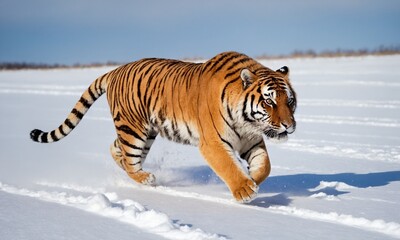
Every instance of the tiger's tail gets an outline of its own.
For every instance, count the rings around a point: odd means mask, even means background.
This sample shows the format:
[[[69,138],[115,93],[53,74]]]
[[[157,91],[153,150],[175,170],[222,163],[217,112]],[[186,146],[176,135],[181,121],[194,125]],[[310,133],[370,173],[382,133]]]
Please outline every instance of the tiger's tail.
[[[103,76],[95,80],[82,95],[68,116],[62,124],[57,128],[49,132],[45,132],[39,129],[35,129],[30,132],[30,136],[33,141],[43,143],[49,143],[58,141],[62,139],[68,135],[79,123],[83,117],[92,105],[100,96],[106,92],[107,82],[107,78],[105,74]]]

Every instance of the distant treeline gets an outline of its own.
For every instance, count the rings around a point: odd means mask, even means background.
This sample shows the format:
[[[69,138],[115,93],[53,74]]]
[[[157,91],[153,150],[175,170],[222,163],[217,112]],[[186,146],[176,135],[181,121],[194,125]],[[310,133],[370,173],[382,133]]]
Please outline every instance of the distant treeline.
[[[123,63],[108,61],[110,62],[102,63],[80,64],[67,65],[63,64],[52,64],[38,63],[16,62],[6,62],[0,63],[0,70],[11,70],[32,69],[48,69],[69,68],[87,68],[92,67],[111,66],[122,65]]]
[[[400,45],[393,47],[382,46],[376,49],[372,50],[368,49],[350,50],[336,49],[338,50],[330,50],[318,52],[311,50],[301,51],[297,50],[289,54],[283,55],[275,55],[263,54],[255,57],[258,59],[270,59],[293,58],[304,58],[327,57],[345,57],[356,56],[377,55],[381,56],[385,55],[389,55],[400,54]],[[0,70],[9,70],[32,69],[45,69],[68,68],[86,68],[90,67],[111,66],[116,66],[121,65],[126,63],[120,62],[110,61],[105,63],[77,64],[70,65],[58,64],[33,63],[21,62],[4,62],[0,63]],[[185,58],[184,60],[194,61],[195,60],[203,60],[203,58],[197,57],[195,58]]]
[[[348,57],[355,56],[378,55],[389,55],[400,54],[400,45],[396,46],[388,47],[386,46],[382,46],[376,49],[372,50],[368,49],[350,50],[339,49],[335,50],[329,50],[318,52],[312,50],[300,51],[296,50],[290,54],[284,55],[271,55],[265,54],[255,57],[261,59],[268,59],[291,58],[303,58],[326,57]]]

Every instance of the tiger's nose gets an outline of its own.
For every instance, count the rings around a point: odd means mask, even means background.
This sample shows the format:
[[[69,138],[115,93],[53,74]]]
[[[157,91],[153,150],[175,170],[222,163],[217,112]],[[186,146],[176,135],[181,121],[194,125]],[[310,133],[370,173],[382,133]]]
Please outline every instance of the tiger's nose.
[[[295,131],[296,123],[294,120],[292,123],[281,122],[281,128],[285,130],[283,131],[285,131],[290,134],[294,132]]]

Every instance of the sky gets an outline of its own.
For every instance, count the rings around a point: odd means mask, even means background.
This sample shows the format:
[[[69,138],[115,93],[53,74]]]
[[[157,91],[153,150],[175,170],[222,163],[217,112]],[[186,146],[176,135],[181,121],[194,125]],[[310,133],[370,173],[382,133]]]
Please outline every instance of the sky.
[[[266,54],[272,55],[289,54],[296,50],[305,51],[311,49],[317,51],[344,49],[374,49],[380,46],[400,46],[400,0],[338,0],[332,1],[310,0],[283,0],[279,1],[255,0],[240,1],[236,0],[158,0],[148,0],[144,1],[126,0],[0,0],[0,62],[22,62],[56,64],[82,64],[112,61],[127,62],[146,57],[181,58],[210,58],[220,52],[231,50],[238,51],[254,57]]]

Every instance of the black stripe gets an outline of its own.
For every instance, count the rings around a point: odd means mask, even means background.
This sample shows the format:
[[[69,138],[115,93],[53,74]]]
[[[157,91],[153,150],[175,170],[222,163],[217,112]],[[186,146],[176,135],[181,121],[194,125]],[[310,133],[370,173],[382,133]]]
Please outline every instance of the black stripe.
[[[55,134],[55,131],[51,131],[50,135],[53,141],[55,141],[59,140]]]
[[[145,98],[145,104],[148,108],[150,106],[151,98],[154,95],[147,92],[150,90],[150,86],[153,81],[156,81],[159,76],[159,75],[162,71],[162,70],[165,66],[165,64],[166,63],[161,63],[164,64],[164,65],[160,66],[159,66],[152,72],[148,78],[148,79],[145,92],[144,94]],[[158,83],[154,83],[151,90],[152,94],[154,91],[154,85]]]
[[[135,166],[136,165],[141,164],[141,161],[139,161],[135,163],[125,163],[131,166]]]
[[[84,107],[88,109],[89,107],[90,109],[91,105],[88,100],[83,97],[82,96],[79,100],[79,101]]]
[[[249,93],[247,93],[243,105],[242,115],[245,120],[249,122],[255,122],[255,120],[250,119],[248,116],[246,112],[247,103],[248,99],[247,101]]]
[[[233,148],[232,144],[220,136],[219,132],[218,134],[219,138],[232,149],[233,149]]]
[[[104,75],[100,77],[101,78],[96,79],[95,84],[94,82],[95,88],[95,90],[98,95],[101,95],[102,93],[101,85],[100,83],[104,77]]]
[[[169,129],[165,126],[162,130],[164,134],[167,139],[172,140],[172,138],[169,132]]]
[[[241,158],[244,159],[245,159],[247,155],[248,155],[250,151],[261,144],[263,140],[261,140],[261,141],[257,143],[252,146],[245,152],[240,155]]]
[[[253,111],[253,107],[255,99],[255,95],[252,94],[251,96],[250,105],[252,110],[250,114],[255,120],[255,114],[260,112],[256,111],[258,112],[255,112]]]
[[[284,83],[279,83],[279,85],[278,83],[279,87],[283,88],[284,89],[288,86]]]
[[[155,140],[156,136],[157,135],[153,136],[150,136],[146,139],[149,140]]]
[[[268,83],[265,85],[270,88],[274,88],[276,86],[275,82],[271,81],[273,80],[268,80]]]
[[[243,113],[243,118],[244,116],[245,121],[251,122],[255,122],[255,120],[251,119],[246,115],[248,114]]]
[[[146,76],[152,69],[156,63],[153,63],[153,64],[149,66],[149,68],[145,71],[144,76]]]
[[[253,106],[255,98],[255,96],[253,93],[251,96],[251,101],[250,99],[251,105],[252,106]]]
[[[142,148],[135,145],[132,145],[131,148],[133,149],[140,150],[144,150]]]
[[[208,61],[202,65],[203,69],[202,67],[201,74],[207,70],[207,68],[215,61],[208,60],[210,61]]]
[[[182,72],[180,78],[180,82],[182,85],[185,81],[186,80],[187,82],[188,78],[188,75],[192,68],[192,65],[188,64],[187,64],[185,69],[186,70]]]
[[[128,157],[139,158],[141,157],[141,155],[126,153],[124,154]]]
[[[95,101],[97,99],[92,90],[91,89],[91,85],[88,89],[88,93],[89,93],[93,101]]]
[[[261,87],[258,87],[256,90],[256,92],[260,94],[261,96]]]
[[[238,68],[234,70],[235,71],[230,72],[225,75],[225,79],[233,75],[238,75],[239,76],[238,72],[242,70],[241,68]]]
[[[216,122],[212,121],[213,126],[221,141],[228,145],[232,150],[233,148],[233,147],[231,143],[223,138],[221,136],[218,130],[215,125],[215,123]],[[212,117],[212,114],[210,110],[209,106],[208,104],[208,108],[210,116]]]
[[[151,93],[149,94],[148,101],[147,99],[148,104],[147,106],[149,111],[153,112],[154,111],[157,104],[158,104],[159,92],[161,91],[158,91],[159,87],[161,83],[161,79],[162,79],[160,75],[156,82],[153,86]],[[157,94],[156,92],[157,90]],[[155,95],[155,99],[154,97]]]
[[[134,71],[134,69],[136,66],[135,64],[131,64],[128,68],[124,70],[125,72],[123,80],[124,79],[128,79],[126,80],[131,82],[133,81],[135,77],[136,71]]]
[[[252,59],[244,55],[242,56],[244,57],[234,62],[232,62],[232,65],[227,69],[228,71],[232,69],[238,64],[240,63],[243,64],[247,62],[252,60]]]
[[[41,142],[46,143],[48,142],[47,135],[49,134],[44,132],[43,133],[41,136]]]
[[[238,68],[234,71],[230,72],[225,75],[225,78],[227,78],[233,75],[238,75],[239,77],[239,71],[243,69],[239,68]]]
[[[236,81],[238,79],[235,79],[229,82],[225,85],[221,95],[221,101],[223,105],[225,101],[225,95],[227,91],[226,88],[227,90],[228,85],[229,85]],[[229,104],[229,94],[226,98],[226,112],[227,112],[229,117],[232,122],[233,120],[233,118],[231,110]]]
[[[234,127],[232,126],[231,125],[225,118],[221,112],[221,111],[219,112],[224,121],[233,132],[234,130],[234,132],[239,139],[241,138],[241,137]]]
[[[61,126],[58,128],[60,132],[63,136],[64,136],[68,135],[63,131],[63,127]]]
[[[148,59],[143,59],[142,63],[140,64],[143,64],[139,67],[138,71],[139,69],[139,73],[140,72],[145,69],[148,65],[154,63],[152,62],[157,61],[160,59],[152,58],[146,58]]]
[[[235,82],[236,82],[237,79],[233,79],[235,80],[232,80],[225,84],[224,88],[223,88],[221,96],[221,101],[223,104],[225,96],[227,87],[231,84]]]
[[[237,75],[238,77],[236,78],[239,78],[239,76],[238,72],[242,70],[244,68],[238,68],[232,71],[233,72],[228,72],[225,76],[225,78],[231,77],[233,75]],[[256,62],[251,64],[247,66],[245,67],[250,70],[251,69],[259,63]],[[255,70],[251,72],[255,72],[258,70]],[[231,67],[233,68],[232,65]]]
[[[192,132],[186,122],[185,125],[187,129],[189,136],[192,137]]]
[[[262,152],[256,155],[251,157],[252,158],[248,160],[248,163],[251,163],[254,159],[255,158],[259,156],[265,154]]]
[[[118,138],[120,140],[121,144],[125,145],[129,147],[133,148],[136,146],[130,143],[126,140],[124,139],[119,135]]]
[[[133,172],[126,172],[129,174],[136,174],[141,171],[142,171],[142,168],[139,169]]]
[[[117,113],[114,119],[113,118],[114,122],[119,121],[120,121],[120,112],[117,112]]]
[[[206,71],[209,71],[217,65],[220,61],[229,56],[232,52],[228,53],[224,53],[223,55],[221,54],[214,57],[208,61],[202,66],[204,66],[201,72],[202,73]]]
[[[165,114],[163,109],[160,109],[159,113],[158,111],[158,117],[161,122],[160,125],[162,125],[165,121],[166,119]]]
[[[82,119],[84,115],[84,114],[80,112],[75,108],[70,112],[73,113],[77,118]]]
[[[185,83],[186,83],[186,92],[188,92],[190,87],[190,84],[193,80],[193,75],[198,72],[195,70],[199,69],[197,67],[198,65],[196,64],[195,66],[190,69],[190,73]]]
[[[142,119],[147,119],[147,111],[145,111],[146,107],[145,109],[144,103],[142,100],[142,93],[140,89],[141,89],[142,81],[145,80],[143,79],[147,77],[142,74],[139,78],[138,82],[137,91],[138,102],[134,102],[133,104],[135,108],[137,113],[139,114]]]
[[[115,128],[118,130],[123,132],[136,138],[137,139],[142,140],[140,141],[147,142],[140,136],[139,135],[139,134],[134,131],[129,127],[126,125],[122,125],[118,127]]]
[[[141,102],[141,91],[140,89],[141,83],[143,79],[148,72],[152,67],[152,65],[146,70],[147,71],[143,74],[142,72],[137,82],[138,86],[137,84],[137,92],[138,98]],[[142,65],[139,69],[139,70],[138,74],[139,73],[143,70],[149,65],[153,63],[152,62],[151,60],[155,60],[153,59],[149,59],[149,61],[148,61],[143,64]]]
[[[74,129],[75,126],[73,125],[71,121],[67,118],[64,122],[64,124],[68,126],[70,129]]]
[[[227,108],[227,112],[230,119],[233,120],[233,117],[230,109],[228,105],[226,108]]]
[[[215,70],[213,74],[217,73],[219,71],[230,61],[240,56],[236,55],[233,55],[226,59],[224,59],[226,56],[230,56],[229,55],[225,55],[224,58],[221,58],[215,65],[222,61],[223,60],[225,61],[216,69]]]
[[[144,94],[143,95],[144,98],[142,102],[142,100],[139,95],[139,101],[147,106],[147,101],[146,97],[148,93],[148,89],[149,90],[153,74],[158,71],[157,67],[150,75],[151,76],[147,76],[151,70],[152,70],[155,65],[156,64],[153,64],[145,71],[144,76],[147,80],[147,82]]]
[[[178,132],[176,131],[174,131],[173,136],[174,136],[174,140],[179,143],[183,142],[182,141],[182,140]]]

